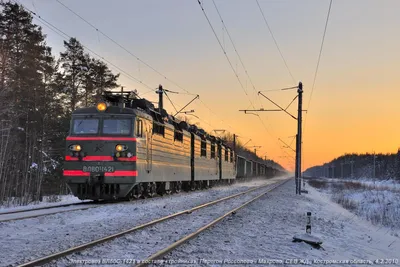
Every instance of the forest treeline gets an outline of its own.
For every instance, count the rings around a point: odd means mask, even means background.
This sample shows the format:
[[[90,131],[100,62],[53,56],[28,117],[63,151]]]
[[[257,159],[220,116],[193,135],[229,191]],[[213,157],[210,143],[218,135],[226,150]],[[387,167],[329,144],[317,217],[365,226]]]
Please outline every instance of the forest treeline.
[[[70,115],[75,108],[94,104],[99,100],[103,91],[119,87],[118,82],[119,74],[113,73],[104,62],[90,56],[85,50],[82,44],[74,37],[64,42],[64,51],[57,55],[52,55],[52,49],[46,43],[46,37],[40,26],[34,24],[31,14],[20,5],[10,2],[0,3],[0,185],[0,205],[11,199],[16,199],[17,204],[26,204],[40,199],[42,195],[57,194],[64,194],[68,191],[62,176],[65,139],[68,132]]]
[[[346,154],[320,166],[315,166],[306,170],[303,175],[315,177],[346,178],[352,178],[356,179],[361,178],[371,178],[380,180],[393,179],[400,180],[400,148],[397,153],[379,154],[372,154],[368,153],[364,154]]]
[[[119,75],[112,73],[105,63],[90,56],[77,39],[73,38],[64,42],[64,51],[58,55],[58,60],[52,53],[52,49],[47,44],[41,28],[33,23],[31,14],[25,10],[20,5],[8,2],[0,4],[0,135],[0,201],[15,197],[20,197],[21,205],[37,199],[44,193],[50,194],[66,191],[65,184],[62,179],[62,165],[64,149],[64,141],[69,125],[69,118],[72,110],[79,106],[92,104],[97,100],[103,90],[112,89],[118,86],[117,81]]]

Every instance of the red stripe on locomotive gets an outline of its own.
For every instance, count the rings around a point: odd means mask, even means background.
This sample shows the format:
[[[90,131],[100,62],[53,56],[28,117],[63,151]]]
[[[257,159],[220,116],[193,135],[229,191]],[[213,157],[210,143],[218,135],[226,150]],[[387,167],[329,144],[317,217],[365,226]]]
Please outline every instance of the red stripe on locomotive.
[[[68,141],[136,141],[136,138],[132,137],[93,137],[81,137],[69,136],[65,139]]]
[[[104,176],[137,176],[139,172],[135,171],[116,171],[114,172],[106,172],[105,171]],[[84,172],[80,170],[64,170],[63,173],[64,176],[90,176],[90,172]]]

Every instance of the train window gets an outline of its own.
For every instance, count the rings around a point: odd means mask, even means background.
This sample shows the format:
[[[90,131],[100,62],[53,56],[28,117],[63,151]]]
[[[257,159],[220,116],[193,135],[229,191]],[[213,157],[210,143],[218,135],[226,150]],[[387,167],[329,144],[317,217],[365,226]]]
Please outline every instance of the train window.
[[[205,140],[201,140],[201,155],[202,157],[206,157],[206,153],[207,155],[206,150],[207,144]]]
[[[233,162],[233,151],[230,151],[230,162]]]
[[[136,136],[139,137],[143,137],[143,121],[139,119],[137,119],[136,124]]]
[[[215,158],[215,143],[211,143],[211,158]]]
[[[165,126],[154,121],[153,122],[153,134],[158,134],[163,136],[164,137],[165,130]]]
[[[130,119],[104,119],[103,122],[103,134],[118,135],[130,135],[131,131],[132,124],[132,120]]]
[[[228,161],[228,151],[226,148],[225,153],[225,161]]]
[[[98,133],[99,119],[95,119],[91,118],[92,119],[88,119],[82,118],[84,119],[74,119],[73,122],[73,134],[96,134]]]
[[[183,142],[183,133],[179,131],[175,131],[174,134],[174,140],[176,140],[182,142]]]

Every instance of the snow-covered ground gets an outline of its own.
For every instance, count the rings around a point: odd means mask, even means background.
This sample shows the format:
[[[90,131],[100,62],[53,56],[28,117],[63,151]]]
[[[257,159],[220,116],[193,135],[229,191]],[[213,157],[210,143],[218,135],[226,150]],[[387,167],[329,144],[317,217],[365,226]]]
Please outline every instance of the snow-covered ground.
[[[285,266],[284,263],[294,259],[306,261],[315,267],[325,265],[321,261],[330,261],[330,266],[343,266],[343,264],[332,264],[332,261],[344,260],[373,261],[380,259],[396,259],[400,262],[400,236],[383,227],[377,227],[353,214],[330,200],[330,196],[306,185],[309,194],[296,195],[294,181],[291,180],[225,219],[167,255],[164,259],[169,261],[168,266]],[[48,216],[37,219],[30,219],[13,223],[0,224],[0,265],[20,263],[75,245],[84,243],[139,224],[216,199],[249,189],[252,185],[242,186],[235,185],[231,187],[215,188],[211,190],[180,194],[163,198],[142,200],[136,203],[120,204],[88,210]],[[248,196],[239,197],[192,213],[125,236],[81,252],[73,254],[51,265],[56,266],[83,266],[83,263],[73,264],[77,260],[118,260],[131,259],[142,260],[154,253],[204,225],[233,208],[264,191],[260,189]],[[323,240],[323,249],[316,249],[305,243],[293,243],[292,239],[294,235],[305,232],[306,216],[307,211],[312,212],[312,233]],[[96,266],[133,266],[120,264],[96,264]],[[396,266],[396,264],[378,264],[382,266]],[[344,264],[348,266],[361,266],[361,264]],[[170,264],[179,260],[181,264]],[[233,264],[236,259],[240,264]],[[270,264],[274,261],[279,263]]]
[[[307,182],[319,191],[327,195],[335,202],[340,204],[344,207],[361,217],[370,221],[376,225],[390,227],[394,230],[400,231],[400,189],[397,181],[377,181],[365,180],[361,181],[353,180],[353,181],[334,179],[327,180],[323,179],[312,179]]]
[[[271,266],[281,266],[289,260],[303,260],[315,266],[327,265],[313,260],[329,261],[348,260],[358,260],[397,259],[398,264],[378,264],[382,266],[394,266],[400,264],[400,241],[399,236],[392,235],[386,229],[377,227],[359,218],[337,204],[330,201],[329,197],[308,186],[309,194],[295,195],[295,181],[290,181],[243,209],[233,216],[205,232],[167,255],[164,259],[173,261],[196,260],[195,266],[222,266],[221,262],[246,261],[253,262],[245,266],[256,266],[258,262],[278,261],[284,263],[267,264]],[[323,240],[322,249],[318,250],[303,242],[293,244],[292,239],[295,234],[305,233],[306,215],[308,211],[312,212],[312,234],[319,237]],[[348,266],[362,266],[357,264],[344,264]],[[328,266],[345,266],[339,263]],[[224,266],[235,266],[234,264],[225,264]],[[182,266],[181,263],[174,266]]]
[[[141,200],[130,203],[124,203],[101,206],[97,208],[56,214],[23,220],[0,223],[0,266],[13,265],[31,260],[103,237],[173,213],[191,208],[200,204],[214,200],[243,191],[256,186],[281,181],[283,177],[267,180],[256,180],[246,183],[238,183],[230,186],[216,187],[208,190],[185,193],[158,198]],[[169,226],[171,230],[177,228],[177,224]],[[184,224],[178,224],[178,228],[184,226]]]
[[[191,233],[224,214],[246,202],[268,189],[266,188],[261,188],[250,193],[227,200],[205,208],[197,210],[190,214],[186,214],[133,233],[95,247],[78,253],[73,254],[57,262],[57,266],[68,266],[73,263],[77,260],[96,259],[104,258],[102,259],[139,259],[148,256],[166,247],[175,241]]]
[[[52,198],[46,197],[44,197],[44,200],[40,202],[22,206],[20,206],[16,204],[14,205],[12,204],[0,206],[0,214],[6,212],[17,211],[33,209],[44,207],[48,207],[61,205],[85,202],[90,202],[90,200],[85,200],[83,201],[76,197],[72,195],[61,195],[56,197],[59,198],[59,201],[55,202],[52,201]]]

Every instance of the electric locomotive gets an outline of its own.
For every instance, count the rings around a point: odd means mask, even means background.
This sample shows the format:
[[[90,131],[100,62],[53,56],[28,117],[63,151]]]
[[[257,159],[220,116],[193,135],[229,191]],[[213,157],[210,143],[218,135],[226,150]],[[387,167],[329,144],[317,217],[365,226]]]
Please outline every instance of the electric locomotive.
[[[69,134],[66,139],[66,153],[63,173],[73,194],[81,199],[103,200],[116,199],[135,199],[141,197],[167,194],[176,192],[207,188],[218,182],[230,182],[236,178],[236,156],[231,148],[226,145],[219,139],[206,133],[194,125],[189,125],[185,122],[177,120],[162,108],[162,86],[159,90],[160,98],[159,106],[157,110],[152,103],[144,99],[140,99],[132,92],[117,94],[110,92],[104,92],[104,102],[99,103],[94,107],[80,108],[72,112]]]
[[[135,113],[132,109],[115,106],[109,106],[104,102],[99,102],[96,107],[81,108],[73,111],[69,134],[66,139],[66,153],[63,173],[69,187],[74,195],[82,199],[95,199],[93,200],[116,198],[127,195],[135,181],[137,175],[136,162],[136,138],[134,134],[134,129]]]

